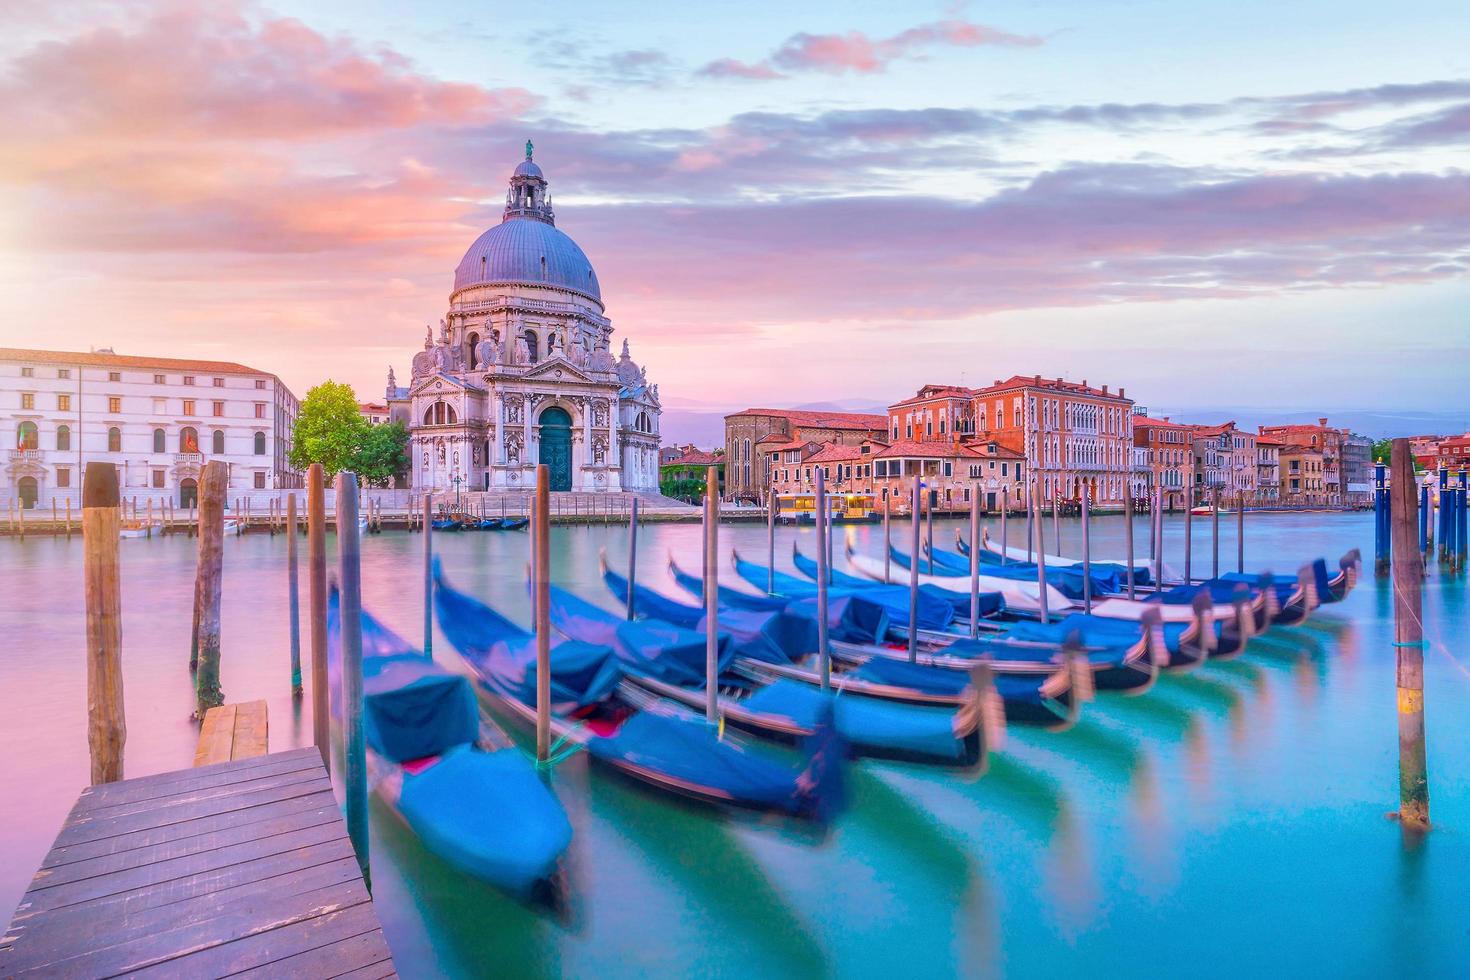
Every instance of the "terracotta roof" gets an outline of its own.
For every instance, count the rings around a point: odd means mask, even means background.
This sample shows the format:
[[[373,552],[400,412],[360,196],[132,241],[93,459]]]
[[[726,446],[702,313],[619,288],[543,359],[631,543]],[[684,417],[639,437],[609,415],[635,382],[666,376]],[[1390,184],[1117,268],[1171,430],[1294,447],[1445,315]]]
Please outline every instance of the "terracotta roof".
[[[959,398],[968,399],[973,396],[973,391],[967,387],[939,385],[928,385],[921,389],[916,395],[892,404],[890,410],[910,405],[948,398]]]
[[[1033,375],[1029,376],[1014,375],[1008,379],[987,387],[972,390],[972,394],[979,396],[1020,387],[1034,387],[1071,393],[1116,399],[1132,403],[1121,393],[1124,389],[1105,391],[1082,383],[1072,382],[1061,379],[1050,379]]]
[[[717,465],[724,462],[723,456],[711,452],[707,452],[687,446],[679,456],[662,462],[661,466],[690,465]]]
[[[726,419],[743,416],[768,416],[784,418],[796,424],[817,427],[839,429],[873,429],[886,430],[888,422],[887,416],[876,414],[788,410],[784,409],[750,408],[725,416]]]
[[[359,403],[358,407],[360,412],[387,412],[387,406],[379,403]]]
[[[989,454],[966,445],[949,442],[919,442],[908,440],[900,440],[874,454],[875,457],[884,458],[906,457],[929,458],[952,458],[962,456],[981,456],[989,458]]]
[[[1279,447],[1287,445],[1284,441],[1273,436],[1261,434],[1256,436],[1257,445],[1275,446]]]
[[[89,366],[158,368],[205,373],[275,376],[271,373],[232,362],[121,355],[103,352],[74,352],[33,349],[0,348],[0,360],[31,361]]]
[[[1135,430],[1139,428],[1160,428],[1183,429],[1193,428],[1192,426],[1163,419],[1157,419],[1146,416],[1136,415],[1133,418],[1133,426]]]
[[[802,449],[811,443],[811,440],[797,438],[785,441],[772,445],[764,446],[762,451],[769,453],[784,452],[790,450]],[[763,440],[759,445],[763,445],[768,440]]]
[[[815,453],[803,461],[807,463],[849,462],[863,458],[858,447],[830,444],[825,444]]]

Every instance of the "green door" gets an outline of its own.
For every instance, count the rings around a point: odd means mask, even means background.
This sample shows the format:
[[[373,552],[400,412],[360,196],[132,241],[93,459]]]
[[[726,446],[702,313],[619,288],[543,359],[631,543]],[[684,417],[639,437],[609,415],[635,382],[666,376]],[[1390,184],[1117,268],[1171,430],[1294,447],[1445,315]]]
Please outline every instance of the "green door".
[[[548,466],[551,491],[570,491],[572,486],[571,433],[571,418],[565,410],[557,407],[550,407],[541,414],[539,422],[540,432],[540,455],[539,462]]]

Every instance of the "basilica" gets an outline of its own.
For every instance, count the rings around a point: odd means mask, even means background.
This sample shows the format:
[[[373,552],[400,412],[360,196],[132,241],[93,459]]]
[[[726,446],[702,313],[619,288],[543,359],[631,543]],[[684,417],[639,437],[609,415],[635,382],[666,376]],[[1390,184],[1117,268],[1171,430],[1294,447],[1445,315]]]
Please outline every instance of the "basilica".
[[[511,176],[502,221],[475,239],[456,269],[446,315],[435,332],[427,327],[422,351],[413,357],[410,386],[399,387],[390,368],[387,395],[391,414],[409,425],[412,486],[433,490],[513,490],[534,488],[536,464],[548,464],[552,491],[657,491],[660,407],[658,387],[632,359],[625,339],[616,358],[611,349],[613,328],[605,313],[597,277],[584,251],[557,227],[545,177],[528,141],[524,157]]]

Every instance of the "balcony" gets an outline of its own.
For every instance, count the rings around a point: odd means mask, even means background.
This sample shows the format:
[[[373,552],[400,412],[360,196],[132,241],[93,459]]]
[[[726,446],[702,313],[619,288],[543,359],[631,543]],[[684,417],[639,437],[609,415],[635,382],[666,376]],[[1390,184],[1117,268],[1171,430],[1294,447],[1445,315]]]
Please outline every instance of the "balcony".
[[[175,464],[189,464],[203,466],[205,459],[203,453],[175,453],[174,458]]]
[[[25,462],[40,463],[42,458],[41,450],[37,449],[12,449],[10,452],[10,459],[14,462]]]

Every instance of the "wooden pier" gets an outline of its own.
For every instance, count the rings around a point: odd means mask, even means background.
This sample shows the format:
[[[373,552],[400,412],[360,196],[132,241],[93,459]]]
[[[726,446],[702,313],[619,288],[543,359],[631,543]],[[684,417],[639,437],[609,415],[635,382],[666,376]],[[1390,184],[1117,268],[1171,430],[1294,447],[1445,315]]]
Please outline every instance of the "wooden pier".
[[[0,941],[0,975],[108,976],[144,970],[170,976],[209,977],[240,974],[282,976],[383,978],[396,972],[318,749],[309,747],[89,787],[78,799]]]

